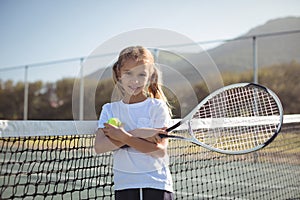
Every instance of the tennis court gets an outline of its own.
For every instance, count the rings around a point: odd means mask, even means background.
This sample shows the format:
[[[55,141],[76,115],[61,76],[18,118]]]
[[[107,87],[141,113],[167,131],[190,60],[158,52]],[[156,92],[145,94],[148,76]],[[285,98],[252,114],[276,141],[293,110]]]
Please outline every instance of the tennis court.
[[[112,157],[110,153],[95,155],[93,151],[93,142],[94,136],[92,132],[91,122],[77,122],[77,134],[64,133],[62,129],[68,129],[71,133],[73,121],[44,121],[39,124],[40,130],[50,125],[54,127],[52,136],[44,136],[43,132],[35,132],[31,137],[28,132],[26,137],[7,137],[5,131],[1,130],[1,166],[0,185],[1,199],[113,199],[113,188]],[[243,200],[258,199],[300,199],[300,126],[299,115],[285,116],[285,122],[279,136],[268,146],[260,151],[244,155],[227,155],[215,153],[187,142],[176,140],[171,140],[169,145],[170,163],[170,168],[172,172],[176,199],[239,199]],[[18,121],[11,121],[9,126],[17,125]],[[22,122],[26,126],[31,126],[30,121]]]

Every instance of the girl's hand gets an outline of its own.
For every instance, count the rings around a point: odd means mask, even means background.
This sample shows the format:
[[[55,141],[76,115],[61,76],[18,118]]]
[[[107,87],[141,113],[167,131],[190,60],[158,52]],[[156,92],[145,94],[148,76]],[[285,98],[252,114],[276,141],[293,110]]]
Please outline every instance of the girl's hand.
[[[106,123],[104,123],[105,128],[104,126],[103,130],[104,134],[108,137],[114,140],[120,141],[125,143],[125,142],[128,138],[132,136],[132,135],[127,132],[121,127],[117,127],[113,125]]]
[[[161,129],[157,129],[158,131],[156,134],[150,137],[145,138],[146,140],[150,142],[154,143],[158,144],[156,143],[160,143],[162,142],[162,138],[158,135],[161,134],[166,134],[167,136],[168,132],[166,132],[166,129],[168,128],[165,127]]]
[[[154,135],[156,136],[149,137],[144,139],[146,140],[153,143],[157,143],[156,144],[161,142],[162,140],[162,138],[158,135]]]

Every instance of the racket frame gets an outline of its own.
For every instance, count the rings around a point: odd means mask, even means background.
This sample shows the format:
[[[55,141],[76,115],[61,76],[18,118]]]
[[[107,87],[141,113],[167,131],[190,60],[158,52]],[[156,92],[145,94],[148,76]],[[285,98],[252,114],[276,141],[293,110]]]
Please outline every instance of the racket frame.
[[[283,110],[281,102],[277,95],[274,92],[267,88],[261,85],[253,83],[236,83],[238,84],[234,84],[223,87],[213,92],[205,98],[187,115],[180,121],[175,124],[172,126],[166,129],[167,132],[171,132],[183,124],[187,122],[188,126],[188,132],[191,137],[192,138],[187,138],[180,136],[176,135],[172,135],[158,134],[163,138],[167,138],[178,139],[194,143],[195,144],[203,147],[212,151],[224,154],[234,155],[238,155],[250,153],[261,149],[265,147],[269,144],[275,139],[279,132],[280,132],[283,121]],[[234,89],[232,88],[237,88],[239,87],[254,87],[259,88],[264,90],[271,95],[274,99],[279,109],[279,123],[277,128],[274,132],[274,133],[265,143],[261,144],[258,145],[252,148],[243,150],[236,151],[226,150],[215,148],[211,146],[201,142],[197,140],[193,132],[191,125],[191,120],[196,112],[209,100],[215,96],[227,90]]]

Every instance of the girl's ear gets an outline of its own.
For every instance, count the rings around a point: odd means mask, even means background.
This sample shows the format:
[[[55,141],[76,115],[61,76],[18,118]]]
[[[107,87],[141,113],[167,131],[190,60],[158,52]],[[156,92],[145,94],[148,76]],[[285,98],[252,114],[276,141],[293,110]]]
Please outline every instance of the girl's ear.
[[[121,81],[121,73],[119,69],[117,69],[116,74],[117,81]]]
[[[115,83],[119,81],[121,76],[119,66],[118,60],[113,66],[113,78]]]

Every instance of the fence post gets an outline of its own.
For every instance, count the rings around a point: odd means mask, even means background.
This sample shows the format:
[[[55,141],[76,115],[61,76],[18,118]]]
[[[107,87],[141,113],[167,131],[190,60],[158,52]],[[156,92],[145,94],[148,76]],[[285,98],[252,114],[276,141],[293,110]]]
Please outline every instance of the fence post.
[[[257,54],[257,40],[256,36],[254,36],[252,37],[253,43],[253,81],[256,85],[258,82],[258,71]],[[258,154],[259,153],[255,152],[253,154],[253,159],[254,163],[257,163],[258,161]],[[255,100],[255,104],[256,106],[256,102]]]
[[[253,82],[257,84],[258,82],[258,70],[257,55],[257,41],[256,36],[253,36],[252,41],[253,39]]]
[[[83,58],[80,58],[80,89],[79,106],[79,120],[83,120],[84,118],[84,75],[83,62]]]
[[[28,102],[29,90],[28,75],[28,67],[26,64],[25,68],[24,77],[24,99],[23,114],[23,120],[27,120],[28,118]]]
[[[155,48],[154,49],[154,58],[155,62],[158,62],[159,53],[159,49]]]

